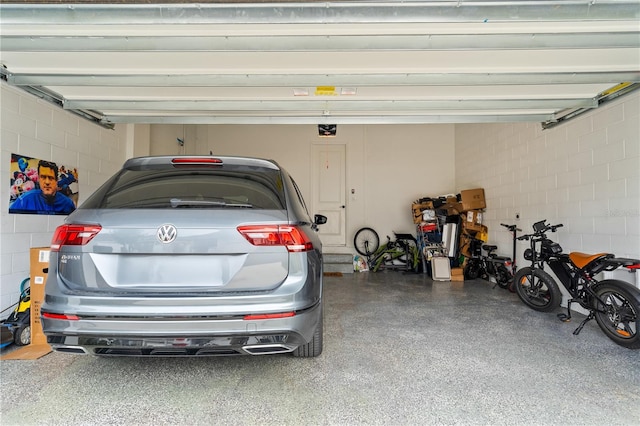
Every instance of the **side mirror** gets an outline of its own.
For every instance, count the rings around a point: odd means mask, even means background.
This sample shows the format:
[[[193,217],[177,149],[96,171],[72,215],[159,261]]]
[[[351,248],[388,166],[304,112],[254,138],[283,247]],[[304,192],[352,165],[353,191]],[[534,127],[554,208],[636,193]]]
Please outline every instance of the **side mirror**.
[[[326,223],[327,221],[327,217],[323,215],[317,214],[314,217],[314,224],[318,225],[322,225]]]

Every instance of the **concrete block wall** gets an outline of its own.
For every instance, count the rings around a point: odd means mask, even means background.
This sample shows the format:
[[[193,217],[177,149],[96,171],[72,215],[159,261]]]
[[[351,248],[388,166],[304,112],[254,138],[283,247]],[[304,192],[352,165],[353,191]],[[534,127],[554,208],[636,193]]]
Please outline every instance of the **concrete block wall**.
[[[619,256],[640,258],[640,93],[634,92],[548,130],[542,130],[540,123],[482,124],[456,125],[456,185],[458,190],[479,187],[484,187],[487,204],[484,221],[489,228],[489,240],[498,244],[501,254],[511,255],[511,235],[499,223],[516,223],[527,233],[531,232],[531,224],[542,219],[565,225],[551,237],[560,243],[565,251],[580,251],[589,253],[612,252]],[[527,246],[518,242],[518,262],[523,265],[522,253]]]
[[[0,135],[1,141],[0,164],[0,267],[0,309],[5,309],[18,301],[20,282],[29,275],[29,255],[31,247],[49,247],[54,229],[62,223],[66,216],[8,214],[10,167],[10,157],[13,153],[46,160],[78,168],[80,203],[96,189],[121,166],[126,157],[127,138],[123,127],[108,130],[51,104],[1,82],[0,87]],[[0,319],[6,318],[11,310],[0,313]]]

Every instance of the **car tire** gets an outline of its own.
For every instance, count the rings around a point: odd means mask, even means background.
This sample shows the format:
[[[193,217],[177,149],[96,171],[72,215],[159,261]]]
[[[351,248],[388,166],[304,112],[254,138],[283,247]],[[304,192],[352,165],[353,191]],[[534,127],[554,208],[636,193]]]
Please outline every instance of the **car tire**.
[[[321,314],[320,319],[313,336],[310,342],[306,344],[302,345],[297,348],[292,352],[293,356],[298,357],[315,357],[319,356],[322,352],[323,348],[323,314]]]

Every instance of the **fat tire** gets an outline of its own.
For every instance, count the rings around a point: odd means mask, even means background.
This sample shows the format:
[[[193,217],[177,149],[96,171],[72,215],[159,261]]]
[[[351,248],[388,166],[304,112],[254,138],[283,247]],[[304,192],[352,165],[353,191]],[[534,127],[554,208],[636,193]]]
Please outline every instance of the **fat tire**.
[[[630,349],[640,349],[640,331],[638,328],[640,320],[640,291],[625,282],[616,280],[606,280],[599,283],[594,290],[598,298],[594,298],[595,319],[604,334],[617,344]],[[599,300],[603,300],[608,306],[603,307]],[[610,305],[615,302],[616,308]],[[624,335],[629,332],[629,336]],[[622,321],[626,320],[626,324]]]
[[[530,267],[526,267],[519,270],[514,277],[514,285],[517,295],[525,305],[536,311],[547,312],[555,310],[560,306],[562,299],[562,295],[555,280],[546,272],[540,269],[535,269]],[[537,286],[542,285],[541,289],[531,289],[532,285]]]
[[[360,255],[365,256],[370,256],[377,251],[380,246],[380,242],[379,237],[376,231],[369,227],[364,227],[357,231],[354,237],[354,248]],[[365,246],[365,242],[369,242],[368,250]]]
[[[464,270],[464,275],[465,279],[469,280],[473,280],[478,278],[480,273],[481,266],[480,265],[476,260],[471,260],[466,266]]]
[[[321,313],[319,322],[315,330],[312,338],[310,342],[306,344],[300,346],[293,351],[292,354],[295,357],[317,357],[322,353],[323,349],[323,307],[321,307]]]

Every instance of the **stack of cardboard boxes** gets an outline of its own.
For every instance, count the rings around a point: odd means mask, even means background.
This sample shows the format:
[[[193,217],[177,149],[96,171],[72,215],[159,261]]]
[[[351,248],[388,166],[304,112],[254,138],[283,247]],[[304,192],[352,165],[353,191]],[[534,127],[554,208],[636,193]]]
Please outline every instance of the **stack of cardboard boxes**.
[[[486,206],[484,191],[481,187],[477,189],[463,190],[460,194],[462,209],[460,213],[462,226],[459,243],[460,253],[467,258],[473,255],[471,242],[475,239],[486,242],[488,238],[488,228],[483,223],[483,213]]]
[[[436,198],[426,198],[416,201],[412,204],[413,220],[414,224],[423,224],[435,219],[436,211],[445,213],[447,215],[456,215],[463,211],[463,204],[458,200],[458,196],[451,195],[449,196],[443,196]]]
[[[486,205],[483,187],[461,191],[457,196],[443,196],[435,198],[425,198],[417,201],[412,204],[413,219],[414,223],[421,227],[423,232],[430,232],[437,223],[435,216],[436,211],[444,212],[448,216],[460,215],[460,230],[459,253],[466,258],[472,257],[472,246],[471,241],[478,240],[487,241],[488,235],[488,229],[483,223],[483,213]],[[451,268],[451,281],[464,281],[463,266]]]

